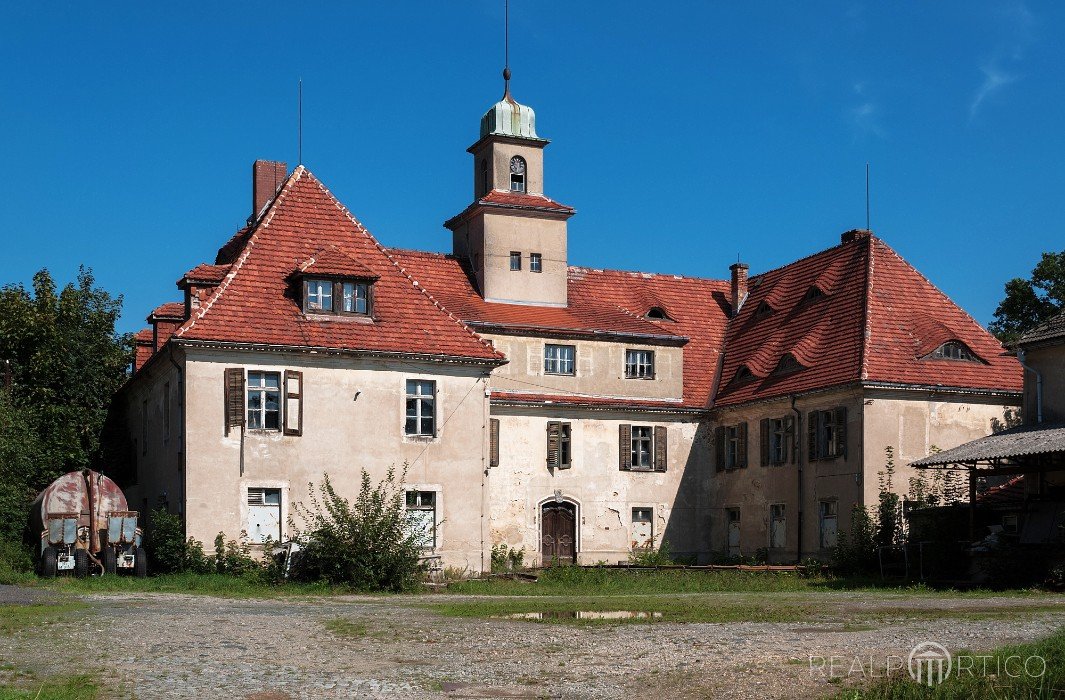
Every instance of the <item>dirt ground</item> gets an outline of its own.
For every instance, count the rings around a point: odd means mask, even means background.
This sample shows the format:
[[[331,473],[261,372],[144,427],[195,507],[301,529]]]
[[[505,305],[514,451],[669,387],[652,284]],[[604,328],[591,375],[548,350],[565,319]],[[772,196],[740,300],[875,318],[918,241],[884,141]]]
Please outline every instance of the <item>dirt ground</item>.
[[[229,599],[188,595],[144,593],[82,596],[85,605],[54,624],[32,626],[0,637],[0,683],[12,682],[17,672],[43,678],[89,672],[98,677],[105,698],[244,698],[251,700],[283,700],[289,698],[543,698],[704,697],[819,697],[838,690],[818,668],[811,670],[810,657],[837,657],[845,684],[860,680],[890,656],[905,657],[919,641],[938,641],[953,649],[987,650],[1004,644],[1039,639],[1065,626],[1065,598],[1058,598],[964,597],[953,598],[853,593],[760,594],[816,603],[841,612],[842,623],[676,623],[652,621],[563,624],[524,620],[443,617],[425,604],[470,599],[457,596],[356,597],[268,600]],[[59,598],[8,587],[0,591],[0,603],[21,605]],[[939,619],[920,612],[931,607],[949,608],[952,616]],[[864,670],[853,671],[856,657]]]

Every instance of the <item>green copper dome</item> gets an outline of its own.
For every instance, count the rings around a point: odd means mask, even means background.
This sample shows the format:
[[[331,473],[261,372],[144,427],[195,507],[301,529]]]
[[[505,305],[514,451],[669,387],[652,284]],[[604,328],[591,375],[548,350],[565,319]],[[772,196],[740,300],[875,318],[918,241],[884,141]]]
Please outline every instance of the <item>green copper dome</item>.
[[[518,103],[512,98],[508,88],[503,98],[489,109],[481,119],[480,134],[482,138],[491,135],[499,135],[540,140],[535,131],[535,113],[532,108]]]

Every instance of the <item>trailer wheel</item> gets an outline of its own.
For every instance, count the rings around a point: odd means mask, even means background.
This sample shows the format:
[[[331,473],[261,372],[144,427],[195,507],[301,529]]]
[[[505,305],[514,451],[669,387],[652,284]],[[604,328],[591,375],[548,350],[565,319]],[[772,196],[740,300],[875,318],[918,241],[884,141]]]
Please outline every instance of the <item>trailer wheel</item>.
[[[88,576],[89,558],[87,550],[75,549],[74,554],[74,574],[76,578],[84,578]]]
[[[135,551],[134,572],[136,577],[141,578],[145,578],[147,575],[147,560],[145,551],[143,547],[137,547]]]
[[[58,555],[54,547],[49,546],[45,548],[41,556],[40,569],[40,576],[47,578],[55,578],[57,574]]]
[[[112,546],[108,545],[103,549],[103,564],[105,574],[112,575],[117,574],[117,552]]]

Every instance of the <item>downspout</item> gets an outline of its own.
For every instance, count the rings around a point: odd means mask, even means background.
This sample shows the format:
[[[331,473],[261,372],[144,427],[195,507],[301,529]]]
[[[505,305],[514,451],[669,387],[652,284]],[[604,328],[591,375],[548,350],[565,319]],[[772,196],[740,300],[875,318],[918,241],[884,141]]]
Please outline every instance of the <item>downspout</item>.
[[[186,508],[187,478],[185,444],[185,422],[184,418],[185,398],[185,388],[183,370],[180,364],[175,361],[174,356],[175,345],[170,344],[168,359],[177,371],[178,385],[178,444],[180,457],[178,467],[181,473],[181,491],[179,503],[181,510],[181,516],[183,530],[185,537],[189,536],[186,530]]]
[[[1017,358],[1019,363],[1024,369],[1033,373],[1036,378],[1036,405],[1037,423],[1043,423],[1042,400],[1042,376],[1040,372],[1025,364],[1025,351],[1018,347],[1017,354]]]
[[[804,473],[802,445],[802,414],[796,407],[796,395],[791,395],[791,408],[795,415],[795,431],[793,447],[797,463],[797,486],[798,508],[797,531],[798,538],[797,553],[797,563],[801,564],[803,555],[804,491]]]

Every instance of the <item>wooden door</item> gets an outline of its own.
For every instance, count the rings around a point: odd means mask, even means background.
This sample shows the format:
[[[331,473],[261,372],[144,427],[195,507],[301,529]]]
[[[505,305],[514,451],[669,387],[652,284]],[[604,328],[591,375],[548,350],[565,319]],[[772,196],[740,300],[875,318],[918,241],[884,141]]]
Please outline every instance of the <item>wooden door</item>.
[[[541,522],[542,528],[542,535],[541,546],[544,565],[550,565],[554,563],[574,563],[576,559],[576,510],[573,504],[565,502],[552,502],[543,505]]]

